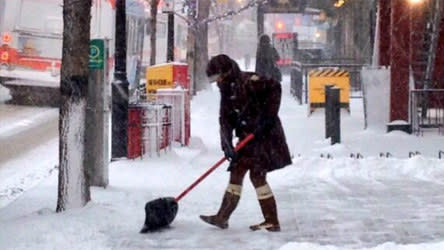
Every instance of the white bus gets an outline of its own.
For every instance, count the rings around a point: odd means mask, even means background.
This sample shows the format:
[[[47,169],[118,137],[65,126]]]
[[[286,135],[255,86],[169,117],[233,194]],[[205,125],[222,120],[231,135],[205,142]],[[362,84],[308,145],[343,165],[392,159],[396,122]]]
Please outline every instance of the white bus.
[[[16,78],[21,76],[26,77],[28,71],[32,71],[34,76],[39,73],[56,77],[60,69],[62,50],[63,12],[63,0],[0,0],[0,77],[8,77],[12,75]],[[127,22],[127,50],[128,76],[136,75],[136,66],[140,66],[141,60],[146,19],[145,0],[126,0]],[[114,59],[115,13],[115,0],[93,0],[93,5],[91,11],[92,18],[91,23],[91,39],[109,39],[109,65],[112,70]],[[129,77],[129,80],[134,80],[134,77]]]

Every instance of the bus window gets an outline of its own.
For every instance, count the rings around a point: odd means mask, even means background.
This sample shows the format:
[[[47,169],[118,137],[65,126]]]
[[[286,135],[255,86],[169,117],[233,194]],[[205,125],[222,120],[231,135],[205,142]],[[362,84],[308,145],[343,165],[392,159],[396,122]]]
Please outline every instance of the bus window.
[[[45,27],[45,32],[54,34],[61,35],[63,31],[63,22],[60,18],[52,17],[48,17],[46,18]]]
[[[49,24],[46,22],[42,22],[42,17],[45,17],[45,20],[55,20],[62,17],[62,1],[60,0],[60,4],[56,4],[54,0],[21,0],[22,2],[21,9],[18,10],[17,17],[16,27],[20,30],[39,32],[43,32],[47,31],[47,24],[51,28],[55,28],[57,31],[57,25],[50,24],[52,21],[49,22]]]
[[[18,38],[18,49],[23,56],[40,56],[48,58],[61,58],[62,44],[60,40],[54,39],[43,39],[35,37],[31,37],[24,35],[20,35]]]
[[[21,51],[22,55],[25,56],[37,56],[39,55],[39,51],[37,49],[36,44],[36,40],[31,38],[27,38],[21,37],[19,39],[19,51]]]

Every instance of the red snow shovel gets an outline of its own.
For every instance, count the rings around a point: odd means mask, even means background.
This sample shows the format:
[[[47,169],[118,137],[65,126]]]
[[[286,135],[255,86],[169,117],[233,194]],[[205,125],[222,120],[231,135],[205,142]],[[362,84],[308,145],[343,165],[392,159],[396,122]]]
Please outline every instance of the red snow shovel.
[[[177,213],[178,207],[178,201],[184,197],[188,193],[227,159],[223,157],[195,181],[185,190],[178,196],[176,198],[172,197],[166,197],[160,198],[147,202],[145,206],[145,212],[146,216],[144,225],[140,232],[141,233],[146,233],[155,231],[163,228],[169,225],[174,219]],[[236,145],[235,150],[236,152],[242,148],[250,141],[254,138],[254,134],[249,134],[248,136]]]

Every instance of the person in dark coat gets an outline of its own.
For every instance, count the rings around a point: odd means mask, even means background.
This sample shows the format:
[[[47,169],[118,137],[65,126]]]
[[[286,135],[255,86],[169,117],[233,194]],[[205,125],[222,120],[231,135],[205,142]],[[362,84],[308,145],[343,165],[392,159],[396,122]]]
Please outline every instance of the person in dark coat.
[[[281,98],[281,84],[277,81],[259,76],[252,72],[241,72],[237,63],[226,55],[221,54],[211,58],[207,66],[206,72],[210,80],[216,80],[221,94],[219,117],[221,146],[226,158],[230,160],[229,168],[230,174],[229,183],[223,198],[221,206],[217,214],[212,216],[199,216],[205,222],[223,229],[227,228],[229,217],[235,209],[240,198],[244,176],[249,171],[250,180],[255,188],[259,202],[265,221],[259,224],[250,226],[250,230],[266,229],[270,231],[280,231],[280,226],[278,218],[275,199],[266,179],[267,173],[274,170],[280,169],[292,163],[284,132],[278,114]],[[240,141],[252,132],[255,138],[236,153],[233,147],[233,132]]]
[[[260,36],[256,56],[256,73],[267,78],[271,78],[275,80],[281,82],[282,78],[281,72],[277,66],[277,62],[280,58],[280,57],[276,49],[272,46],[269,35],[264,34]]]

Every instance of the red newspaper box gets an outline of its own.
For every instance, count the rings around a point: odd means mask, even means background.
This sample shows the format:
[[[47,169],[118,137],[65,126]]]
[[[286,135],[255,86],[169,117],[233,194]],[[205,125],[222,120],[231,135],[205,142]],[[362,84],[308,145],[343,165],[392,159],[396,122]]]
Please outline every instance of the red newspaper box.
[[[141,141],[142,131],[141,127],[142,111],[142,107],[138,106],[130,105],[128,108],[128,143],[127,145],[128,153],[127,157],[130,159],[133,159],[138,157],[141,156]]]

